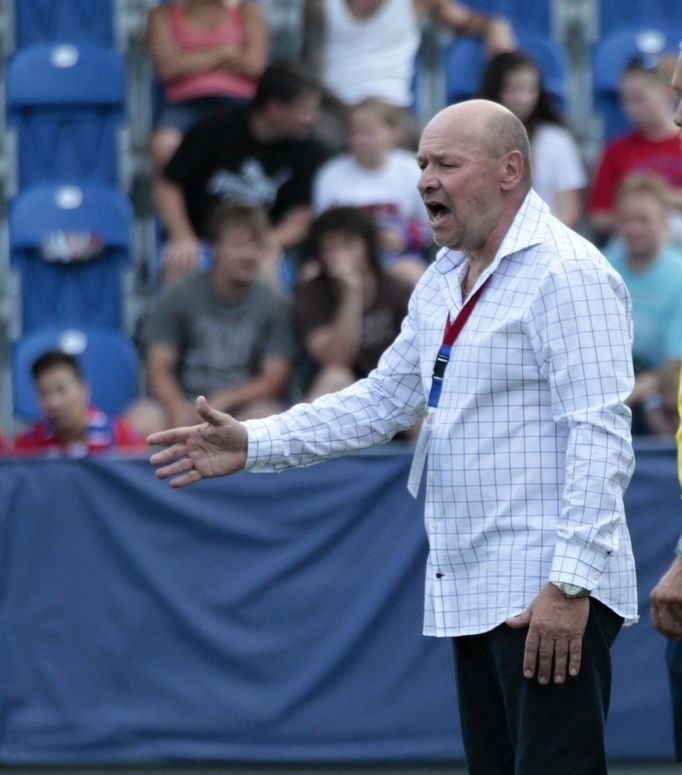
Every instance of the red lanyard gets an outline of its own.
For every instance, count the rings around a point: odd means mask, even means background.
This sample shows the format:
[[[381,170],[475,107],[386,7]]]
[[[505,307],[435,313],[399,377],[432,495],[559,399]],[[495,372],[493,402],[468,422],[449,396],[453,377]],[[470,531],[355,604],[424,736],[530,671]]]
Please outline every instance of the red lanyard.
[[[428,402],[429,408],[434,409],[438,406],[445,370],[449,361],[452,347],[467,321],[492,275],[491,274],[475,293],[469,299],[462,308],[454,320],[451,320],[449,313],[444,332],[443,341],[439,350],[433,367],[432,382]]]

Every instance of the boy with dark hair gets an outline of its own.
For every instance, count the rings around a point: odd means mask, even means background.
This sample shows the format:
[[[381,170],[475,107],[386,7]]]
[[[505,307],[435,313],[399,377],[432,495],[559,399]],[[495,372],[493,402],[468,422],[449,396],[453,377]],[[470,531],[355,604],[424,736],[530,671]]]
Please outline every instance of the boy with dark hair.
[[[309,136],[317,117],[320,95],[319,87],[313,79],[297,67],[287,63],[274,63],[268,67],[260,80],[255,98],[249,106],[221,112],[201,120],[188,131],[177,151],[155,183],[156,206],[168,233],[169,241],[163,257],[163,273],[166,280],[197,268],[210,212],[220,201],[239,201],[264,207],[274,224],[275,270],[282,252],[298,245],[305,239],[311,218],[310,211],[312,177],[326,155],[322,147]],[[277,271],[271,271],[269,275],[276,281]]]
[[[72,354],[58,350],[49,350],[36,359],[31,370],[45,419],[36,422],[29,431],[14,439],[13,451],[20,454],[41,453],[57,456],[81,457],[91,453],[114,450],[140,450],[145,448],[144,440],[122,418],[112,418],[90,403],[90,389],[77,359]]]

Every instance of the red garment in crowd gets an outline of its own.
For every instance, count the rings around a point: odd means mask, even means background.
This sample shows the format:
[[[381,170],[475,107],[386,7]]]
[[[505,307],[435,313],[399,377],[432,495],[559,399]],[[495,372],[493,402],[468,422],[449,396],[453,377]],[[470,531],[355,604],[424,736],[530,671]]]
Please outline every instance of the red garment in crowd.
[[[146,448],[145,442],[135,430],[125,421],[119,418],[112,418],[94,406],[88,409],[88,436],[86,444],[65,447],[57,438],[46,419],[36,422],[29,431],[15,438],[12,451],[19,454],[50,454],[54,456],[68,456],[77,457],[100,452],[116,450],[121,451],[140,451]]]
[[[648,140],[639,132],[633,132],[615,140],[608,145],[597,167],[592,188],[588,199],[587,208],[589,213],[610,212],[613,208],[618,187],[626,176],[637,173],[651,174],[667,182],[671,187],[682,191],[682,151],[678,132],[663,140],[659,141]]]

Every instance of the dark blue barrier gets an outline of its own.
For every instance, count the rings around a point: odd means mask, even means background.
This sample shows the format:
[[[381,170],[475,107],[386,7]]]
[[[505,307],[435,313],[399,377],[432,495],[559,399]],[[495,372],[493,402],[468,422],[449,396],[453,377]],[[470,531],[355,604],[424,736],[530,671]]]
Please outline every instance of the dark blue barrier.
[[[138,459],[2,460],[0,469],[0,763],[137,762],[179,759],[287,761],[436,761],[462,758],[449,643],[420,636],[425,551],[421,507],[404,491],[410,451],[392,447],[310,468],[273,475],[241,474],[174,492],[154,478],[147,461]],[[657,447],[638,450],[638,469],[628,496],[629,519],[638,556],[642,597],[642,623],[624,632],[615,647],[614,688],[609,731],[609,754],[618,758],[671,758],[672,748],[663,641],[649,626],[646,593],[668,563],[680,524],[673,450]]]

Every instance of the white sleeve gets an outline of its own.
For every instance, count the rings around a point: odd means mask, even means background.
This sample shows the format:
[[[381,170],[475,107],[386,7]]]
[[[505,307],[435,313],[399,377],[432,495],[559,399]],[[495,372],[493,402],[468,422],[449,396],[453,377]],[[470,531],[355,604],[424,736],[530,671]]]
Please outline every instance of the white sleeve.
[[[585,188],[588,181],[582,160],[576,143],[569,131],[562,127],[547,126],[538,128],[538,134],[534,145],[533,162],[536,166],[538,175],[546,180],[551,178],[553,191],[558,192],[567,191]],[[551,176],[548,171],[551,170]]]

